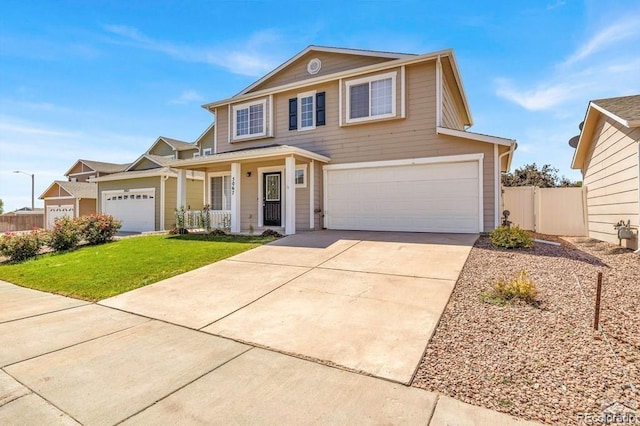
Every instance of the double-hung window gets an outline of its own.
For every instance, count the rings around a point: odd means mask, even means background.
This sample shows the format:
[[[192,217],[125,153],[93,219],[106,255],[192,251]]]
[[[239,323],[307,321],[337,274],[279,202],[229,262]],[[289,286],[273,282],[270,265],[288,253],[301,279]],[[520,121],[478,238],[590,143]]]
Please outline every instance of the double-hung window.
[[[396,72],[384,74],[347,81],[346,86],[347,100],[346,104],[347,108],[347,115],[346,119],[347,123],[352,123],[376,119],[395,117],[396,113]]]
[[[320,92],[313,91],[299,94],[295,98],[289,99],[289,130],[309,130],[314,129],[318,126],[322,126],[326,124],[325,106],[325,92]]]
[[[247,103],[233,106],[232,110],[233,116],[233,138],[234,140],[246,138],[257,137],[266,135],[266,100],[262,100],[257,102]]]
[[[218,211],[226,211],[231,210],[231,175],[220,175],[218,176],[212,176],[210,182],[211,210]]]

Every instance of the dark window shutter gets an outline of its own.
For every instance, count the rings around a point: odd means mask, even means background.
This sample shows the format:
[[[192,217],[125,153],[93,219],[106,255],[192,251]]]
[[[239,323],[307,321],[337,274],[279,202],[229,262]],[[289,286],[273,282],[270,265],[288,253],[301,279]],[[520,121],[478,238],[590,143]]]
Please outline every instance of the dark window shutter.
[[[316,94],[316,126],[325,125],[326,121],[325,112],[325,92],[321,92]]]
[[[293,98],[289,99],[289,130],[296,130],[297,128],[297,98]]]

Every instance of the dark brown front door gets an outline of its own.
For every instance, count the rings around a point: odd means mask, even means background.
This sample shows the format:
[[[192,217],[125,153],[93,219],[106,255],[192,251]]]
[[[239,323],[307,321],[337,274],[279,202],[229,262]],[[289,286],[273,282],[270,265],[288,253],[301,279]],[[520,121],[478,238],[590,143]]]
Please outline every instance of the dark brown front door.
[[[263,210],[264,226],[281,226],[281,172],[274,172],[272,173],[265,173],[263,176]]]

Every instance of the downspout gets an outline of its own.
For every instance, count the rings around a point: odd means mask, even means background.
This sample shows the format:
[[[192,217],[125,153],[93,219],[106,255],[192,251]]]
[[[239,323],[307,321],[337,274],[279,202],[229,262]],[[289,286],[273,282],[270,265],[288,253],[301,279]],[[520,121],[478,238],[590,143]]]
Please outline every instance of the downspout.
[[[165,181],[169,178],[168,174],[161,176],[160,185],[160,222],[159,226],[160,230],[166,230],[165,227]]]
[[[497,194],[499,194],[499,198],[500,208],[496,213],[496,222],[495,226],[499,226],[500,218],[501,213],[500,210],[504,210],[504,206],[502,194],[502,190],[501,177],[502,173],[501,168],[502,160],[507,154],[512,156],[515,149],[516,144],[514,142],[508,151],[503,153],[498,156],[498,162],[496,166],[499,173],[498,174],[496,181]],[[508,172],[510,168],[510,161],[509,161],[506,168],[506,172]]]

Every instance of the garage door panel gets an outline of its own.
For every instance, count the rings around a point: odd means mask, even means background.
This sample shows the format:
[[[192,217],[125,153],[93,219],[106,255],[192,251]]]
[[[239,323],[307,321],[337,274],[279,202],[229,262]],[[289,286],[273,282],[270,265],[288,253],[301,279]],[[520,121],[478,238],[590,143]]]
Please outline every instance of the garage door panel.
[[[386,231],[451,232],[474,233],[479,232],[479,163],[475,161],[460,163],[428,164],[333,170],[327,171],[327,226],[332,229],[377,230]]]
[[[57,205],[53,206],[49,205],[48,204],[46,213],[47,219],[46,229],[50,229],[54,228],[55,220],[62,217],[74,217],[74,205]]]
[[[121,231],[130,232],[143,232],[155,230],[155,190],[150,190],[128,191],[117,192],[105,194],[103,208],[103,212],[113,216],[122,222],[122,226]]]

